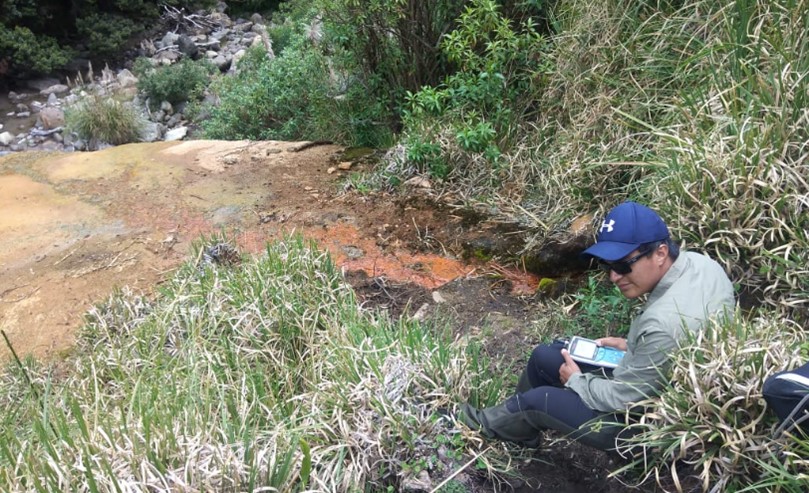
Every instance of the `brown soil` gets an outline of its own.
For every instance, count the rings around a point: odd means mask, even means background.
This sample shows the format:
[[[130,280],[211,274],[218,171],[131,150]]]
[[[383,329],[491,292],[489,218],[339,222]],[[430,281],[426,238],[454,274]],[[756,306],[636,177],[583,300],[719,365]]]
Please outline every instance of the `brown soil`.
[[[514,353],[513,366],[518,367],[534,343],[521,330],[536,314],[531,302],[537,279],[493,263],[471,264],[461,260],[466,239],[486,237],[490,229],[484,221],[465,218],[417,193],[406,198],[341,193],[345,174],[368,169],[363,159],[355,160],[349,170],[334,169],[345,159],[339,146],[280,142],[189,141],[178,143],[133,144],[91,153],[21,153],[0,157],[0,325],[17,354],[50,359],[69,353],[86,309],[123,286],[149,294],[182,262],[188,260],[192,242],[204,235],[223,233],[244,252],[260,253],[267,241],[293,233],[303,234],[331,252],[364,302],[388,309],[393,315],[440,312],[453,320],[460,332],[497,327],[488,349],[495,358]],[[608,456],[572,445],[537,450],[534,461],[524,467],[528,482],[516,489],[522,492],[541,487],[550,491],[623,491],[619,484],[604,481],[610,465]],[[8,359],[9,349],[3,342],[0,359]],[[435,303],[438,291],[443,303]]]

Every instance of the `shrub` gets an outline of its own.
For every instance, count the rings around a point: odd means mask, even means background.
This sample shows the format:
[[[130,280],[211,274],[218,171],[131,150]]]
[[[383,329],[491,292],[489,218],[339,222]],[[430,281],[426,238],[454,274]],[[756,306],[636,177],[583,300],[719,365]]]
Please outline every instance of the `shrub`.
[[[765,378],[781,370],[793,368],[802,363],[798,348],[803,338],[800,327],[775,315],[760,313],[755,318],[743,319],[739,313],[737,321],[711,324],[675,355],[669,386],[659,398],[637,403],[647,409],[638,423],[629,427],[639,434],[620,444],[619,449],[637,458],[626,469],[637,467],[645,478],[652,475],[662,482],[671,482],[681,492],[680,481],[689,475],[697,476],[703,491],[737,491],[760,480],[770,467],[778,466],[781,444],[773,440],[775,416],[767,413],[766,404],[761,393]]]
[[[173,65],[154,67],[145,59],[136,60],[135,71],[139,77],[138,86],[139,90],[145,93],[152,107],[158,107],[164,100],[174,104],[191,100],[201,95],[204,89],[209,83],[212,75],[217,69],[207,60],[194,61],[189,59],[183,59]]]
[[[75,133],[83,140],[87,141],[92,149],[100,143],[107,143],[113,145],[118,145],[138,141],[143,123],[139,114],[131,105],[117,100],[113,98],[96,95],[86,97],[71,107],[67,108],[65,114],[67,130]]]
[[[534,75],[548,69],[542,62],[543,40],[528,21],[517,28],[513,27],[510,19],[504,17],[498,4],[491,0],[476,0],[467,7],[458,20],[456,28],[445,37],[441,45],[443,54],[458,67],[458,71],[447,77],[445,83],[434,87],[424,87],[416,93],[408,93],[404,121],[410,142],[428,141],[442,146],[440,160],[445,164],[440,167],[428,166],[415,162],[420,169],[440,178],[448,178],[468,184],[483,179],[487,175],[493,180],[482,187],[491,186],[501,178],[497,168],[503,148],[508,147],[527,108],[526,104]],[[441,138],[448,132],[454,134],[452,139]],[[414,157],[422,154],[419,149],[412,149]]]
[[[321,125],[312,117],[318,109],[334,102],[328,97],[329,84],[326,58],[300,40],[295,47],[290,46],[279,56],[272,60],[262,55],[260,64],[249,63],[233,77],[222,79],[210,89],[219,96],[220,103],[211,110],[211,117],[202,123],[207,138],[222,139],[259,139],[292,140],[304,138],[318,140],[327,138]],[[264,53],[263,48],[255,47],[251,51],[260,54]],[[249,61],[256,57],[250,55],[245,57]]]
[[[144,30],[144,25],[124,15],[101,12],[99,13],[92,13],[76,19],[76,26],[78,33],[86,39],[88,48],[96,57],[108,57],[116,55],[134,35]]]
[[[338,74],[332,67],[328,58],[302,35],[298,35],[293,43],[284,50],[282,54],[272,59],[267,58],[263,48],[257,47],[250,50],[239,65],[239,72],[233,77],[222,79],[210,89],[219,96],[220,103],[211,109],[211,117],[202,123],[206,137],[218,139],[328,140],[350,145],[373,146],[390,144],[391,136],[384,103],[373,97],[374,90],[345,75]]]
[[[55,39],[47,36],[37,36],[28,28],[16,26],[11,29],[4,25],[0,25],[0,53],[4,53],[0,59],[0,63],[5,62],[9,64],[4,70],[0,70],[0,76],[10,73],[18,76],[30,71],[41,73],[47,73],[61,67],[70,60],[71,50],[60,47]]]

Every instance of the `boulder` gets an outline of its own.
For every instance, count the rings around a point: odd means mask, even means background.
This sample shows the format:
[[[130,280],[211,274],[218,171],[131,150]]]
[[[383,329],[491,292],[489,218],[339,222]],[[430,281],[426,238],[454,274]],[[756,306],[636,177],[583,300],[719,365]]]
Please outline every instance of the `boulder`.
[[[212,63],[217,66],[220,72],[225,72],[229,69],[231,65],[231,61],[226,57],[222,55],[218,55],[213,58]]]
[[[43,128],[47,130],[53,129],[64,126],[65,122],[65,117],[64,113],[61,109],[52,107],[45,107],[40,113],[39,117],[41,121]]]
[[[147,121],[144,125],[141,134],[141,140],[145,142],[154,142],[159,140],[162,138],[164,131],[163,126],[155,122]]]
[[[31,88],[41,91],[45,90],[55,85],[59,85],[60,81],[55,78],[43,78],[26,82],[26,85]]]
[[[185,35],[181,35],[178,40],[178,47],[179,51],[190,58],[195,59],[199,56],[199,50],[197,46],[191,38]]]
[[[181,140],[186,137],[188,131],[188,127],[179,127],[169,131],[165,133],[164,141],[174,141]]]
[[[127,69],[122,69],[117,75],[117,80],[121,87],[127,88],[128,87],[134,87],[138,84],[138,79],[132,72]]]
[[[62,84],[55,84],[47,88],[40,91],[40,95],[48,96],[51,94],[60,94],[65,93],[69,91],[69,86]]]
[[[181,36],[173,32],[167,32],[163,37],[160,43],[163,48],[175,45]]]
[[[13,135],[9,132],[3,132],[0,136],[0,144],[7,146],[11,144],[14,140],[14,135]]]

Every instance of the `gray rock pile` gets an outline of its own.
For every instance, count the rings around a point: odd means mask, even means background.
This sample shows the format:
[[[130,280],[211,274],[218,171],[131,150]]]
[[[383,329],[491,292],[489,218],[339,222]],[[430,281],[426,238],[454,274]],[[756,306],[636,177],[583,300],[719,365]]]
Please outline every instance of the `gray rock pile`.
[[[173,105],[166,101],[151,105],[156,111],[151,110],[137,88],[138,78],[128,69],[113,71],[106,67],[97,75],[90,65],[73,79],[61,80],[49,78],[29,81],[25,84],[31,92],[8,92],[8,107],[0,117],[0,154],[30,150],[59,150],[70,151],[93,150],[109,145],[102,143],[87,143],[64,130],[65,118],[64,109],[90,94],[120,98],[134,106],[143,117],[144,124],[141,140],[147,142],[162,140],[180,140],[188,137],[191,124],[185,113],[185,104]],[[154,66],[170,65],[184,58],[210,60],[222,73],[231,74],[236,72],[238,62],[249,47],[261,44],[265,47],[269,56],[274,56],[264,20],[261,15],[255,14],[249,19],[231,19],[225,12],[228,6],[221,1],[214,10],[188,13],[169,7],[165,8],[164,19],[171,30],[141,42],[136,56],[147,57]]]

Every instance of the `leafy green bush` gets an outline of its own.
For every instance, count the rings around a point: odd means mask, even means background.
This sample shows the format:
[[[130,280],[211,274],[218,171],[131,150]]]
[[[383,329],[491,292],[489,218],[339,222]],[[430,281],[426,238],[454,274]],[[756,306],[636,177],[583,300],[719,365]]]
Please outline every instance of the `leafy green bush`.
[[[362,86],[345,82],[334,76],[327,57],[301,35],[276,58],[269,59],[261,47],[252,48],[239,65],[239,71],[234,77],[224,78],[210,88],[219,96],[220,103],[211,109],[211,117],[202,123],[207,137],[222,139],[329,140],[350,145],[384,145],[390,143],[391,135],[384,104],[368,95],[369,91]]]
[[[100,143],[107,143],[113,145],[118,145],[137,141],[140,137],[143,123],[141,118],[137,111],[130,105],[110,97],[92,95],[86,97],[71,107],[66,108],[65,114],[67,131],[76,133],[83,140],[87,141],[92,149]]]
[[[79,35],[86,39],[89,50],[96,56],[106,57],[116,55],[135,34],[144,30],[144,25],[125,15],[102,12],[95,12],[76,19],[76,27]]]
[[[0,62],[7,62],[8,66],[2,72],[19,75],[30,71],[42,73],[47,73],[61,67],[70,60],[71,52],[68,48],[62,48],[55,39],[47,36],[37,36],[29,28],[17,26],[10,28],[4,25],[0,25],[0,54]]]
[[[510,20],[502,15],[500,6],[492,0],[475,0],[467,7],[458,20],[456,28],[446,36],[441,45],[442,51],[458,68],[457,72],[447,77],[445,83],[434,87],[423,87],[418,93],[408,93],[404,122],[408,134],[413,136],[407,141],[417,144],[424,141],[441,145],[441,166],[425,166],[417,160],[422,153],[419,149],[413,149],[414,162],[420,169],[440,178],[447,178],[454,169],[456,175],[452,179],[464,181],[464,177],[488,175],[496,181],[498,177],[497,166],[503,148],[509,147],[519,123],[528,107],[527,100],[531,94],[532,78],[548,69],[540,60],[545,44],[530,22],[523,23],[518,29],[513,28]],[[453,138],[445,138],[447,132],[453,133]],[[476,169],[475,161],[482,163],[482,167]]]
[[[195,61],[188,59],[183,59],[173,65],[153,67],[146,58],[136,60],[135,71],[139,78],[138,83],[139,90],[145,93],[152,107],[158,107],[164,100],[174,104],[191,100],[199,96],[210,82],[212,74],[216,71],[215,66],[206,60]]]
[[[160,5],[168,5],[191,9],[212,5],[214,0],[117,0],[77,2],[67,2],[60,0],[5,0],[0,11],[0,73],[20,78],[35,72],[50,73],[61,68],[67,63],[74,52],[81,50],[81,55],[97,62],[109,61],[118,55],[136,35],[153,27],[161,12]]]
[[[620,444],[620,449],[636,459],[623,469],[638,468],[643,478],[653,475],[659,480],[676,483],[690,474],[698,476],[702,491],[739,491],[745,486],[762,491],[773,491],[763,487],[752,487],[757,482],[769,483],[769,470],[783,469],[780,453],[783,443],[774,440],[775,415],[768,412],[761,392],[765,379],[776,372],[793,368],[803,363],[797,349],[804,336],[801,327],[772,314],[760,313],[755,318],[743,319],[738,313],[737,320],[710,325],[675,355],[670,384],[661,397],[638,403],[638,407],[648,409],[632,427],[638,434]],[[809,484],[804,475],[803,489]]]

